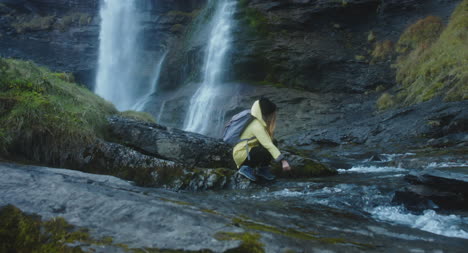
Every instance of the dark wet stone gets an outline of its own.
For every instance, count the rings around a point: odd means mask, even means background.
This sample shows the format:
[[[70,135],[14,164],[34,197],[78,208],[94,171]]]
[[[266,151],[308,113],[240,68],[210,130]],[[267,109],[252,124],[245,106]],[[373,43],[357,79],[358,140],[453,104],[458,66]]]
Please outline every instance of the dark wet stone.
[[[405,180],[412,184],[396,192],[393,201],[397,203],[403,203],[408,209],[415,210],[433,209],[436,208],[454,210],[468,210],[468,174],[451,172],[432,169],[427,169],[422,171],[412,172],[405,177]]]

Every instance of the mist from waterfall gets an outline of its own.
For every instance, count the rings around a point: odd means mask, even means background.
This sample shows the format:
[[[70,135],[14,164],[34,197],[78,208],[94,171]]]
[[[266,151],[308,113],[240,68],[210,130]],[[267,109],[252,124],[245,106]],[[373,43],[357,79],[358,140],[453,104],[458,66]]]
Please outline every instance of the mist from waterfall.
[[[216,11],[213,18],[213,25],[206,53],[203,71],[203,81],[198,89],[191,99],[189,110],[184,123],[184,129],[187,131],[205,134],[215,131],[224,123],[224,112],[221,106],[223,102],[223,97],[219,96],[222,91],[222,79],[224,71],[224,66],[226,55],[230,47],[231,37],[232,17],[235,11],[236,4],[236,0],[222,0],[217,3]]]
[[[142,29],[141,15],[137,8],[137,0],[127,0],[123,1],[107,0],[103,0],[101,3],[100,18],[101,16],[100,40],[98,66],[98,70],[96,80],[95,93],[114,104],[118,110],[127,110],[132,108],[139,100],[144,92],[138,79],[140,65],[137,63],[141,60],[139,52],[138,36]],[[146,84],[146,94],[152,84]]]

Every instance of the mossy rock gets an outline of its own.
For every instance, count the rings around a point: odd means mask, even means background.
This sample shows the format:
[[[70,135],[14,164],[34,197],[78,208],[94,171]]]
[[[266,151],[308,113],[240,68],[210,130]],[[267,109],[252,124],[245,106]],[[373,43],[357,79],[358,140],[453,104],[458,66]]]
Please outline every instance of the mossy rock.
[[[150,114],[145,112],[131,111],[123,111],[125,112],[121,112],[120,115],[126,118],[128,118],[140,121],[152,123],[156,123],[156,121],[154,117]]]
[[[9,205],[0,209],[0,240],[2,243],[0,246],[0,252],[27,252],[48,253],[59,252],[64,253],[71,252],[75,253],[80,252],[84,252],[78,247],[71,247],[66,244],[77,241],[89,241],[89,234],[84,231],[73,231],[74,227],[69,224],[62,218],[53,219],[45,222],[41,220],[39,216],[27,215],[14,206]]]
[[[326,176],[336,175],[337,171],[330,168],[323,164],[317,162],[310,159],[302,159],[295,162],[296,158],[292,158],[290,162],[292,169],[289,171],[283,171],[281,166],[277,165],[273,167],[272,171],[277,177],[282,178],[308,178]]]

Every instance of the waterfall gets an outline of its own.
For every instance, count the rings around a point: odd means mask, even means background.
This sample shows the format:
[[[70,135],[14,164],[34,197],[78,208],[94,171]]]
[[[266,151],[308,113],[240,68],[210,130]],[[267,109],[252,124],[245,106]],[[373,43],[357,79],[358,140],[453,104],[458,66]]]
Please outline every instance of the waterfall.
[[[205,134],[218,130],[224,122],[223,117],[224,113],[221,107],[223,100],[220,96],[222,89],[220,85],[223,80],[224,63],[226,54],[230,47],[231,37],[232,16],[235,10],[236,0],[222,0],[217,2],[216,12],[213,18],[213,25],[206,53],[203,71],[203,80],[200,86],[191,99],[189,111],[184,123],[184,130]]]
[[[143,111],[145,106],[151,99],[151,95],[155,93],[157,89],[157,85],[159,80],[160,72],[161,74],[161,69],[165,59],[167,52],[165,52],[160,59],[153,75],[152,74],[153,78],[151,81],[151,89],[150,91],[146,93],[146,95],[135,104],[132,109],[138,111]]]
[[[139,81],[138,73],[140,69],[141,54],[138,43],[138,35],[142,31],[141,18],[137,9],[137,0],[103,0],[101,4],[100,16],[101,16],[100,40],[98,66],[96,81],[95,93],[114,104],[120,110],[127,110],[133,107],[142,95],[142,86]],[[147,88],[150,85],[146,84]]]

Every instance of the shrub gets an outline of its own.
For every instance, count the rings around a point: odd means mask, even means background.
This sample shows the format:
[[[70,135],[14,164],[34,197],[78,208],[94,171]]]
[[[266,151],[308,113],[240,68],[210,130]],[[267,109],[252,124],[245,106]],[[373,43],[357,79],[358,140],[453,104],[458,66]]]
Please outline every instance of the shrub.
[[[372,58],[372,62],[382,61],[385,60],[389,59],[393,52],[393,46],[394,48],[393,42],[389,40],[384,40],[386,41],[380,41],[375,44],[375,47],[371,54]]]
[[[397,44],[397,52],[402,53],[406,53],[421,46],[428,46],[438,38],[443,29],[443,24],[442,20],[438,17],[433,16],[429,16],[425,18],[418,21],[407,28],[401,36]]]

